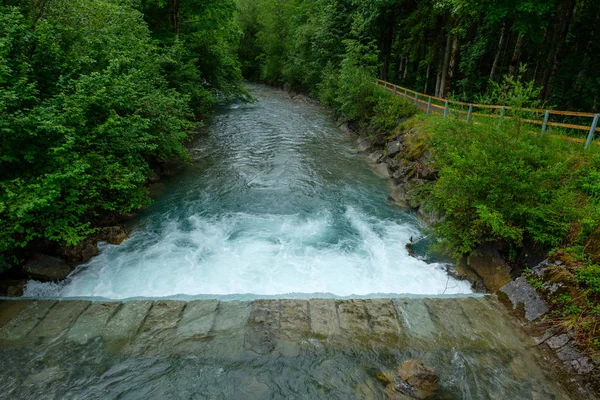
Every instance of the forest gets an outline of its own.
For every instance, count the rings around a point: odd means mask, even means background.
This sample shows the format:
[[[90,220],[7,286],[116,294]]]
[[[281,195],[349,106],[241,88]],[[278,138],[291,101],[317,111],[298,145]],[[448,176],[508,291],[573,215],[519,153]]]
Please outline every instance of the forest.
[[[239,24],[244,33],[240,47],[243,71],[247,78],[260,80],[315,94],[323,92],[345,61],[366,68],[382,79],[429,95],[475,101],[485,94],[495,83],[524,69],[523,80],[534,82],[539,89],[539,100],[563,110],[599,111],[598,94],[600,87],[600,41],[594,40],[600,32],[600,3],[592,0],[503,0],[499,1],[443,0],[239,0]]]

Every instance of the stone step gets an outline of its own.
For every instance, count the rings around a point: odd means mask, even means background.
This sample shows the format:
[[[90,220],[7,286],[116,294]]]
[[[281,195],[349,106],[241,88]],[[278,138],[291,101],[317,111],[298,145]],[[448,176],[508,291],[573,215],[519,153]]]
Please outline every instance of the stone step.
[[[519,348],[526,338],[510,320],[493,297],[474,298],[361,299],[257,300],[250,302],[225,302],[214,300],[200,300],[188,302],[168,300],[148,300],[120,302],[90,302],[66,300],[17,300],[0,302],[0,343],[16,342],[56,340],[63,337],[69,342],[83,344],[94,338],[101,338],[107,346],[112,346],[115,350],[138,353],[159,352],[209,352],[215,348],[220,348],[218,355],[223,355],[219,343],[226,341],[229,352],[246,352],[249,356],[277,352],[290,356],[317,344],[334,348],[429,348],[435,343],[436,348]]]

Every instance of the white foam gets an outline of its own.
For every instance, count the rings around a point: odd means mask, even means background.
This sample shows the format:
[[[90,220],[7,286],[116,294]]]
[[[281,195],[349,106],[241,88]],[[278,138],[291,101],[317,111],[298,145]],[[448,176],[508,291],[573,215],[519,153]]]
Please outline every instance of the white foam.
[[[365,295],[377,293],[444,294],[471,293],[469,283],[449,278],[442,265],[435,263],[430,264],[409,256],[405,246],[411,236],[416,237],[420,234],[413,225],[369,217],[357,209],[348,207],[341,221],[335,221],[331,213],[324,211],[307,219],[296,215],[255,215],[244,213],[229,214],[216,218],[193,215],[183,223],[173,220],[164,225],[162,233],[140,230],[120,246],[104,245],[99,255],[73,273],[64,285],[35,283],[30,281],[25,290],[25,296],[58,296],[71,297],[94,296],[118,299],[132,297],[159,297],[177,295],[229,295],[234,294],[279,295],[290,293],[329,293],[340,296]],[[349,237],[335,240],[334,223],[345,223],[350,229]]]

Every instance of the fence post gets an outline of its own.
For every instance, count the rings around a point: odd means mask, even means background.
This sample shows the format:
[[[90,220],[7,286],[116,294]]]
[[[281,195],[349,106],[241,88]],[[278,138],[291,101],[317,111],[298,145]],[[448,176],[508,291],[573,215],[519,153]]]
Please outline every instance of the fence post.
[[[375,87],[379,86],[379,79],[376,79],[375,85],[377,86]]]
[[[431,106],[431,97],[430,95],[428,99],[427,110],[427,114],[430,114]]]
[[[418,103],[418,94],[419,93],[415,92],[415,99],[414,97],[415,105],[419,104]]]
[[[541,135],[542,137],[545,133],[547,126],[548,121],[550,116],[550,110],[546,110],[545,113],[544,119],[541,131]]]
[[[448,114],[449,105],[449,101],[447,100],[445,101],[444,114],[444,118],[447,118]]]
[[[472,117],[473,104],[469,104],[469,108],[467,116],[467,122],[471,122],[470,121]]]
[[[500,117],[498,123],[497,127],[498,126],[499,128],[501,124],[505,114],[505,108],[507,107],[503,106],[502,105],[501,110]]]
[[[407,89],[404,89],[404,99],[408,98],[407,97]]]
[[[396,96],[397,90],[397,86],[394,85],[393,92],[394,96]]]
[[[387,88],[387,81],[384,81],[384,86],[383,84],[384,88]]]
[[[585,146],[586,150],[590,146],[595,134],[596,129],[598,125],[598,121],[600,117],[600,114],[595,114],[591,127]]]

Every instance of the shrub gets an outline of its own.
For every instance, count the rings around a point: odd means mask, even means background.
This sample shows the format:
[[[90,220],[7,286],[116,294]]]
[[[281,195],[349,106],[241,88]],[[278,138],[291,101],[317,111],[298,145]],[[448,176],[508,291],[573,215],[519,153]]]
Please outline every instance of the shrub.
[[[374,125],[383,131],[394,131],[402,121],[416,114],[417,110],[416,106],[400,97],[385,92],[379,96],[377,103],[374,108],[374,115],[372,122]]]
[[[481,243],[498,242],[515,251],[521,248],[526,238],[545,246],[554,247],[566,240],[573,224],[585,224],[590,229],[600,225],[600,215],[594,212],[595,207],[590,207],[591,201],[580,188],[580,176],[585,176],[598,170],[598,165],[593,162],[593,158],[584,154],[581,147],[558,139],[542,138],[532,135],[516,136],[509,126],[505,126],[502,130],[490,125],[476,125],[454,120],[437,119],[432,126],[432,147],[439,170],[439,179],[432,193],[434,203],[447,217],[436,229],[445,245],[452,249],[456,257],[469,254]]]

